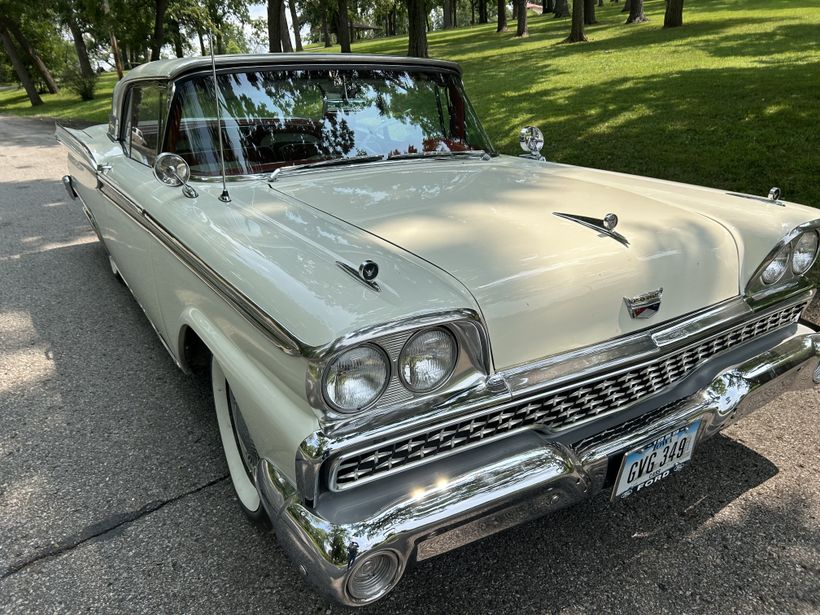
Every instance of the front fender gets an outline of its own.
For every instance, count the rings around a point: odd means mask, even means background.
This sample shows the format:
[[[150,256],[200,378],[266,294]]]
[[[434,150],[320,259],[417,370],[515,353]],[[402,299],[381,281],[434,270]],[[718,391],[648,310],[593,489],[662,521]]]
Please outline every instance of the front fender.
[[[201,340],[221,367],[236,398],[260,456],[270,459],[278,469],[295,482],[295,453],[306,436],[318,429],[318,421],[304,398],[293,392],[280,378],[252,358],[252,354],[229,337],[204,313],[195,307],[187,307],[180,316],[178,356],[184,356],[184,343],[187,328],[193,331]]]

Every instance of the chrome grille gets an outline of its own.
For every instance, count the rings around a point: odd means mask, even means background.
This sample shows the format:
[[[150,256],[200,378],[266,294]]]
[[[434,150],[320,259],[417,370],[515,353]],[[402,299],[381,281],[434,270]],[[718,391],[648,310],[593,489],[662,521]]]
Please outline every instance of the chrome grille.
[[[362,481],[368,481],[384,473],[417,465],[435,456],[454,452],[527,427],[543,426],[553,431],[565,430],[642,400],[683,379],[704,361],[728,349],[797,321],[806,304],[785,308],[713,336],[693,345],[657,358],[650,362],[595,377],[582,382],[563,386],[560,390],[546,391],[526,400],[512,403],[460,421],[456,420],[433,429],[364,451],[343,455],[333,466],[330,479],[335,489],[344,489]]]

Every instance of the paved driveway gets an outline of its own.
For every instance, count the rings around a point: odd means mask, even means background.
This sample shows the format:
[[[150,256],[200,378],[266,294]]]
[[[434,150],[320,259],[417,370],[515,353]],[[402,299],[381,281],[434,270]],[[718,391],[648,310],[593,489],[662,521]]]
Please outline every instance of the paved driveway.
[[[320,599],[305,586],[270,534],[247,523],[233,500],[207,386],[178,372],[127,290],[111,276],[102,251],[76,204],[68,202],[60,181],[66,158],[54,141],[50,122],[0,118],[0,612],[17,614],[62,612],[149,613],[321,613],[345,611]],[[442,613],[660,613],[820,613],[820,397],[810,393],[789,395],[701,447],[687,472],[613,507],[602,498],[490,538],[416,567],[387,599],[366,611]]]

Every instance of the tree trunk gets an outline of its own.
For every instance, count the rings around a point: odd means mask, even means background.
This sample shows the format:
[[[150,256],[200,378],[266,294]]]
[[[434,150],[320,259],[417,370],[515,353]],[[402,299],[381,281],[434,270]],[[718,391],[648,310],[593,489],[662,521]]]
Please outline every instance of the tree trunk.
[[[568,0],[556,0],[554,12],[554,16],[557,18],[569,17],[570,13]]]
[[[478,24],[484,24],[488,23],[488,0],[479,0],[478,7]]]
[[[448,29],[456,27],[457,23],[456,13],[457,9],[457,4],[456,0],[444,0],[443,5],[443,28]]]
[[[598,0],[597,5],[599,7],[605,6],[603,0]]]
[[[16,49],[13,44],[10,33],[6,28],[3,22],[0,22],[0,38],[6,53],[16,73],[28,96],[32,106],[41,105],[43,102],[36,90],[30,75]]]
[[[70,8],[66,17],[66,21],[72,36],[75,49],[78,59],[80,70],[82,75],[87,78],[93,76],[93,70],[91,66],[86,45],[72,8]]]
[[[512,0],[512,13],[511,17],[513,21],[518,19],[519,9],[519,4],[518,0]]]
[[[516,37],[528,37],[528,25],[527,4],[527,0],[515,0],[515,3],[518,7],[518,16],[516,32]]]
[[[629,15],[626,22],[627,24],[636,23],[642,23],[648,21],[644,13],[643,0],[628,0],[630,7]]]
[[[13,19],[7,18],[3,18],[4,25],[12,34],[14,38],[22,49],[28,54],[31,59],[32,63],[43,79],[49,92],[53,94],[59,92],[59,87],[46,66],[18,25]]]
[[[498,11],[497,20],[497,32],[503,32],[507,31],[506,0],[497,0],[497,7]]]
[[[171,30],[171,36],[174,48],[174,51],[177,58],[183,58],[184,56],[183,39],[179,22],[176,19],[169,22]]]
[[[295,0],[288,0],[288,4],[290,12],[294,36],[295,50],[300,52],[303,51],[303,47],[300,34],[301,24],[297,14],[296,5]]]
[[[282,4],[283,0],[268,0],[267,5],[267,21],[269,40],[269,53],[282,53],[282,39],[281,34],[282,26],[281,22],[282,12]]]
[[[584,24],[589,25],[596,24],[597,22],[595,12],[596,0],[584,0],[584,12],[583,14]]]
[[[545,9],[544,14],[549,13],[553,13],[555,9],[555,4],[554,0],[544,0],[545,2]]]
[[[408,16],[408,56],[413,57],[428,57],[427,35],[427,21],[426,0],[407,0]]]
[[[667,0],[664,21],[664,28],[679,27],[683,25],[683,12],[684,0]]]
[[[150,57],[151,61],[159,60],[161,48],[164,42],[164,35],[165,13],[168,7],[169,0],[155,0],[155,10],[154,29],[150,47],[151,51]]]
[[[476,23],[476,10],[475,12],[476,4],[476,0],[470,0],[471,14],[471,19],[470,24],[473,25]]]
[[[206,55],[206,50],[204,40],[204,35],[202,30],[198,25],[197,28],[197,33],[199,41],[201,53],[202,57]]]
[[[327,15],[326,11],[323,11],[322,16],[321,24],[322,32],[322,36],[324,43],[324,47],[328,48],[332,46],[328,21]]]
[[[287,23],[285,1],[282,0],[280,7],[280,33],[282,49],[283,52],[291,53],[293,52],[293,48]]]
[[[624,2],[624,6],[621,12],[624,13],[629,13],[631,5],[631,0],[625,0]]]
[[[337,37],[342,53],[351,53],[351,47],[350,42],[351,38],[350,33],[350,24],[349,20],[347,0],[337,0]]]
[[[110,38],[112,53],[115,63],[115,67],[118,75],[118,79],[122,79],[124,75],[123,62],[114,28],[112,26],[110,33]],[[102,0],[101,5],[102,3],[103,12],[108,20],[110,20],[110,8],[108,0]]]
[[[572,22],[570,36],[563,42],[570,43],[583,42],[587,41],[584,31],[584,16],[586,0],[573,0],[572,7]]]

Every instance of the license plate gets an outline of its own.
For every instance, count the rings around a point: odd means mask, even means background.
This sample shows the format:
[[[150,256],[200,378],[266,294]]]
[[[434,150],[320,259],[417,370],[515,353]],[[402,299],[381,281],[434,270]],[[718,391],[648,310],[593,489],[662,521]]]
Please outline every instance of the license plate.
[[[668,433],[652,442],[625,454],[612,498],[625,498],[667,477],[683,468],[691,457],[701,419],[697,419],[688,425]]]

